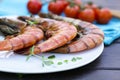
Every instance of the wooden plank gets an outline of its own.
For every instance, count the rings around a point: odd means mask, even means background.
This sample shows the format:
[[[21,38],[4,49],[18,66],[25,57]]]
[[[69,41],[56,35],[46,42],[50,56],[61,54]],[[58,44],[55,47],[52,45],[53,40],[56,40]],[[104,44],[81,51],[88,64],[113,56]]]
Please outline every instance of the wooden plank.
[[[93,62],[89,65],[87,65],[87,68],[94,69],[99,69],[112,70],[120,70],[120,44],[119,43],[115,43],[111,45],[106,47],[105,48],[102,54],[97,60]]]
[[[0,72],[0,80],[23,80],[21,79],[20,78],[18,74],[9,73],[1,72]]]
[[[83,70],[79,69],[75,69],[73,70],[62,72],[57,73],[43,74],[37,74],[23,75],[23,80],[35,80],[33,79],[38,80],[120,80],[120,76],[118,75],[120,75],[120,71],[112,70],[93,70],[81,69]],[[7,78],[12,78],[10,76]],[[13,76],[15,76],[14,74]],[[6,80],[5,78],[4,80]]]
[[[112,10],[111,8],[111,12],[114,17],[120,18],[120,10]]]
[[[104,7],[108,7],[108,8],[120,10],[120,4],[119,6],[120,0],[81,0],[82,2],[86,2],[91,1],[100,6]]]

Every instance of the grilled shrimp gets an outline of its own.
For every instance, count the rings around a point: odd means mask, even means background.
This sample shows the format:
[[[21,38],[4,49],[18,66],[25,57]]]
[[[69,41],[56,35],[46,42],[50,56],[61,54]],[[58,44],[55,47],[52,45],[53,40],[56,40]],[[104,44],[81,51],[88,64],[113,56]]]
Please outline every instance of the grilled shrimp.
[[[64,45],[73,39],[77,34],[77,30],[75,26],[70,24],[70,23],[65,22],[61,21],[51,20],[53,19],[47,19],[41,18],[35,21],[39,22],[37,26],[42,29],[45,33],[45,37],[46,35],[48,39],[43,42],[36,45],[34,49],[34,52],[35,54],[43,52],[49,51]],[[20,20],[27,21],[24,19],[30,19],[26,17],[21,17],[23,16],[19,17],[19,19],[22,19]]]
[[[64,53],[68,53],[79,52],[81,51],[90,49],[95,47],[99,45],[103,42],[104,36],[104,35],[103,31],[93,24],[79,20],[71,18],[67,18],[59,16],[53,14],[49,14],[39,13],[39,16],[42,17],[47,18],[51,18],[56,20],[65,21],[71,23],[77,27],[79,36],[81,37],[76,40],[72,41],[68,44],[65,45],[54,50],[52,52]]]
[[[15,37],[13,37],[9,39],[8,38],[2,41],[0,41],[0,51],[1,51],[8,50],[6,51],[13,50],[14,51],[19,50],[23,48],[25,48],[33,45],[38,41],[42,39],[43,39],[44,35],[42,30],[34,26],[29,26],[25,28],[21,34]]]

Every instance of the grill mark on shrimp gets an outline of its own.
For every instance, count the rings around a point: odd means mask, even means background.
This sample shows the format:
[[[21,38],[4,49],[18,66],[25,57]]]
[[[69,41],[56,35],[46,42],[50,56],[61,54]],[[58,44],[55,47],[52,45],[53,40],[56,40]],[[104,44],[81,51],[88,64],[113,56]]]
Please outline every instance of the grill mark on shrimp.
[[[60,37],[63,36],[62,40],[63,39],[65,40],[63,41],[68,41],[70,39],[66,38],[67,37],[62,34],[59,34]],[[58,38],[52,37],[53,40],[54,38],[55,42],[56,40],[59,45],[60,43],[60,42]]]
[[[96,28],[96,29],[91,30],[93,29],[91,29],[90,33],[98,34],[99,35],[103,38],[104,38],[104,34],[100,29]],[[94,31],[93,32],[93,30],[94,30]]]
[[[85,43],[83,39],[80,40],[86,45],[87,49],[89,48],[89,47],[86,42]]]
[[[96,47],[97,45],[97,44],[93,38],[89,36],[88,38],[90,38],[94,43]]]

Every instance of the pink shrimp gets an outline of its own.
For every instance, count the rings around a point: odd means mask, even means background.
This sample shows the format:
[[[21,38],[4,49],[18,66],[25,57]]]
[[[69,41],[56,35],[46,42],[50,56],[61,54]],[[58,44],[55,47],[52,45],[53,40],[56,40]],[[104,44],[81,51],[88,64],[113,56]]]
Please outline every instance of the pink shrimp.
[[[63,17],[52,14],[47,14],[39,13],[40,17],[44,17],[51,18],[57,20],[69,22],[76,26],[78,29],[78,34],[80,34],[80,38],[79,38],[76,40],[72,41],[68,44],[67,44],[64,46],[58,48],[54,50],[51,51],[53,52],[63,53],[67,53],[80,52],[81,51],[90,49],[95,47],[99,45],[103,42],[104,38],[104,34],[103,31],[93,24],[79,20],[71,18]]]
[[[42,22],[39,27],[40,27],[46,32],[46,36],[50,35],[48,39],[48,40],[45,41],[35,46],[34,51],[34,53],[37,53],[35,54],[39,53],[49,51],[62,46],[69,42],[70,41],[74,38],[75,38],[75,37],[77,33],[77,29],[75,28],[76,27],[66,22],[53,20],[49,19],[44,19],[40,21],[42,21]]]
[[[40,40],[43,39],[44,35],[42,30],[34,26],[30,26],[26,27],[23,31],[23,33],[15,37],[9,38],[11,39],[6,39],[2,41],[0,41],[0,51],[6,50],[10,51],[9,50],[17,51],[15,50],[20,50],[20,49],[28,47],[33,45]]]

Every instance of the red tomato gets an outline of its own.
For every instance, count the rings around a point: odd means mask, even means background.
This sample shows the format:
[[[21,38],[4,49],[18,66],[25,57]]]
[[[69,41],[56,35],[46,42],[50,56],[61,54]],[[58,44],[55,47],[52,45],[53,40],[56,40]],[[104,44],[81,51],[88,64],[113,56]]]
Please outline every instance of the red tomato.
[[[69,2],[66,0],[59,0],[57,1],[62,1],[63,5],[64,3],[64,9],[68,4],[69,6]]]
[[[101,24],[107,24],[110,20],[112,17],[112,15],[109,9],[107,8],[103,8],[99,11],[98,16],[97,22]]]
[[[87,8],[85,9],[78,14],[78,18],[84,21],[91,22],[92,23],[95,19],[94,11],[92,10],[93,9]]]
[[[98,17],[99,10],[98,6],[94,4],[87,4],[86,3],[85,8],[89,8],[93,9],[95,16],[96,21]]]
[[[55,14],[56,14],[60,15],[63,11],[65,7],[65,6],[68,4],[64,2],[66,1],[58,0],[57,1],[53,1],[49,3],[48,8],[49,11]]]
[[[63,0],[64,8],[65,9],[68,4],[69,6],[69,2],[68,2],[64,0]]]
[[[67,17],[76,18],[77,18],[77,16],[80,10],[79,6],[76,5],[72,6],[69,5],[65,8],[64,12]]]
[[[29,0],[27,4],[28,11],[33,14],[37,14],[41,9],[42,7],[42,3],[38,0]]]

